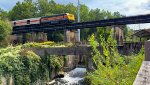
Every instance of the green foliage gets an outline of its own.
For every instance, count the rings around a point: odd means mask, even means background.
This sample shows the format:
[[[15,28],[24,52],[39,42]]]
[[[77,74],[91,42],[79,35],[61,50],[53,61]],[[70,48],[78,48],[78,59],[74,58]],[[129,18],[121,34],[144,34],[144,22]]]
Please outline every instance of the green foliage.
[[[51,77],[51,71],[54,70],[58,71],[62,68],[63,64],[63,58],[62,60],[60,56],[49,55],[41,56],[41,57],[37,55],[33,52],[29,50],[28,50],[23,46],[20,46],[22,45],[14,47],[10,46],[6,48],[1,48],[0,51],[0,75],[2,75],[7,78],[10,78],[8,77],[13,76],[14,81],[15,85],[29,85],[36,82],[39,78],[40,79],[44,81],[48,81]]]
[[[8,40],[10,39],[8,39],[11,32],[12,28],[9,22],[10,21],[4,20],[0,20],[0,46],[4,45],[2,46],[4,46],[8,44],[10,42]]]
[[[4,11],[4,10],[0,8],[0,19],[4,20],[8,19],[8,15],[7,11]]]
[[[55,42],[58,42],[63,41],[64,37],[64,31],[54,31],[52,32],[48,32],[47,37],[49,38],[47,39]]]
[[[100,35],[99,41],[96,41],[96,40],[93,34],[89,39],[90,43],[92,46],[93,50],[92,54],[93,56],[93,60],[96,67],[96,70],[93,72],[89,72],[87,77],[86,75],[86,79],[89,80],[89,84],[94,85],[132,85],[136,76],[137,73],[140,67],[144,57],[144,52],[142,48],[141,52],[137,55],[125,56],[119,54],[115,47],[116,45],[116,41],[112,39],[111,35],[107,40],[103,40],[105,39]],[[103,54],[99,53],[98,49],[95,47],[100,46],[98,45],[102,46],[103,50]]]
[[[44,80],[49,81],[51,78],[52,70],[56,70],[54,71],[56,72],[60,71],[63,66],[63,60],[61,56],[49,55],[48,56],[46,52],[44,57],[41,57],[41,60],[39,68],[39,75],[41,76],[39,76],[41,80]]]
[[[38,16],[43,16],[50,15],[51,14],[50,9],[51,11],[48,0],[38,0],[37,3],[37,10],[39,10],[39,12]]]
[[[15,85],[20,85],[24,84],[25,85],[29,85],[29,83],[34,82],[34,80],[38,79],[37,74],[36,74],[38,70],[40,59],[40,57],[33,53],[34,52],[23,50],[21,50],[21,46],[15,47],[10,46],[10,47],[0,49],[1,54],[0,57],[0,67],[1,73],[3,76],[8,75],[10,75],[7,77],[11,77],[9,76],[13,75],[15,83]]]
[[[76,15],[76,11],[77,9],[74,5],[73,3],[68,3],[64,8],[64,12],[66,13],[70,13],[75,14],[75,18],[77,19]]]
[[[63,63],[64,63],[60,57],[58,56],[50,56],[49,61],[50,59],[50,64],[51,66],[50,67],[54,68],[58,68],[59,69],[63,67]]]
[[[60,43],[55,43],[50,41],[48,42],[38,43],[34,42],[23,44],[22,47],[27,48],[35,47],[36,48],[45,48],[58,47],[67,47],[67,45]],[[68,44],[68,46],[69,46],[69,45]]]
[[[17,20],[31,18],[35,17],[36,10],[35,6],[32,2],[32,0],[26,0],[22,2],[17,2],[16,4],[13,8],[13,9],[9,11],[9,16],[10,20]]]

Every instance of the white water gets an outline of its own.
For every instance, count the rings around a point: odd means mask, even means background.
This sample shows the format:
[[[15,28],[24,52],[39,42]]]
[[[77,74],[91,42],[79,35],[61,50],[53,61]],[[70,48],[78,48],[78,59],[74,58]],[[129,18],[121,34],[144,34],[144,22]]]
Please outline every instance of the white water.
[[[86,74],[86,68],[75,68],[75,69],[65,74],[64,78],[57,79],[54,81],[52,81],[56,83],[54,84],[52,85],[82,85],[78,82],[83,81],[84,81],[84,78],[83,78]]]

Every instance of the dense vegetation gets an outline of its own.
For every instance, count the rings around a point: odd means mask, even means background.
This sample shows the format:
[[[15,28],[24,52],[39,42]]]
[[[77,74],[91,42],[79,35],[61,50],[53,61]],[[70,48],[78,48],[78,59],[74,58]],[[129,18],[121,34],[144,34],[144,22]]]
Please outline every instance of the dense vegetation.
[[[35,54],[34,52],[28,50],[27,51],[25,47],[21,45],[22,46],[15,46],[17,47],[9,46],[6,48],[1,48],[0,51],[0,75],[6,78],[7,78],[8,83],[9,83],[10,78],[12,77],[14,81],[14,85],[28,85],[32,84],[35,85],[36,82],[40,80],[45,81],[49,81],[51,78],[51,74],[52,70],[57,71],[55,72],[61,71],[61,69],[63,66],[64,61],[63,61],[62,57],[58,56],[60,57],[57,56],[45,54],[45,56],[43,57],[41,57]],[[10,84],[6,84],[8,85]]]
[[[119,54],[116,48],[116,44],[115,39],[114,41],[110,35],[106,42],[103,37],[100,34],[100,39],[98,44],[98,42],[94,36],[93,34],[89,39],[90,43],[92,46],[93,50],[92,54],[93,56],[93,60],[95,68],[96,68],[94,72],[89,72],[87,77],[85,78],[87,79],[89,84],[92,85],[111,85],[132,85],[134,81],[138,71],[140,67],[144,57],[144,51],[142,48],[140,53],[135,55],[136,54],[134,54],[130,56],[126,56]],[[95,47],[100,46],[98,45],[102,46],[103,50],[103,54],[99,53],[98,49]]]
[[[9,24],[8,20],[1,20],[0,18],[0,45],[1,47],[4,46],[8,45],[10,41],[10,36],[12,28],[11,27],[10,22]]]

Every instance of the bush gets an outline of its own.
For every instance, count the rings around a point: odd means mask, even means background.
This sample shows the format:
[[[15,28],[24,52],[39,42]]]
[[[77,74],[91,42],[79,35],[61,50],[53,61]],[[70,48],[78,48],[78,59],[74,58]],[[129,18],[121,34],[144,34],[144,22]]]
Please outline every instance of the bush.
[[[115,46],[116,46],[116,41],[114,41],[110,35],[106,42],[104,39],[104,38],[100,36],[100,43],[97,42],[93,34],[89,39],[91,46],[92,44],[93,51],[92,53],[93,57],[93,61],[96,67],[96,70],[92,72],[89,72],[85,79],[87,79],[89,84],[94,85],[132,85],[140,67],[144,57],[144,52],[142,48],[141,52],[137,55],[127,56],[120,55],[117,50]],[[102,46],[103,50],[103,54],[100,54],[97,48],[95,48],[99,45]]]
[[[61,44],[57,43],[59,44],[52,42],[42,42],[44,43],[30,42],[32,43],[27,43],[22,46],[25,48],[35,47],[38,48],[44,48],[57,47],[66,47],[66,45]]]
[[[13,76],[15,85],[29,85],[36,82],[39,78],[40,79],[44,81],[48,81],[50,78],[51,72],[53,69],[57,69],[58,72],[62,67],[63,65],[63,59],[61,59],[61,57],[50,55],[46,55],[41,57],[37,55],[33,52],[28,50],[20,45],[21,46],[15,46],[17,47],[10,46],[6,48],[1,48],[0,51],[0,75],[1,75],[7,78],[8,77]]]
[[[0,46],[4,46],[8,45],[9,41],[8,40],[10,39],[7,39],[11,36],[10,35],[12,28],[9,22],[10,21],[4,20],[0,20]]]

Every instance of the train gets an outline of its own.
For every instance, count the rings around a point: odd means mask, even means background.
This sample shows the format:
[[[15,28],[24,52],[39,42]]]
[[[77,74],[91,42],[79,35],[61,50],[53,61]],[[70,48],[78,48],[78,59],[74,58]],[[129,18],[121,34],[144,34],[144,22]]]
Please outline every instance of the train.
[[[64,14],[60,14],[49,16],[40,17],[36,18],[32,18],[20,20],[12,21],[11,23],[13,27],[24,26],[30,25],[41,24],[47,24],[51,25],[56,24],[60,24],[71,23],[75,21],[75,18],[73,14],[65,13]]]

